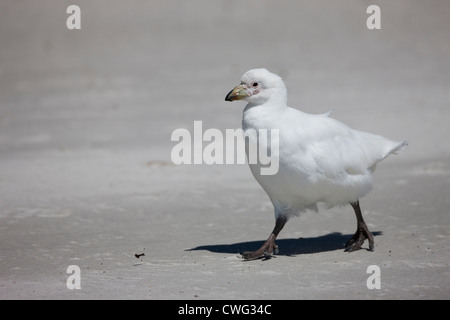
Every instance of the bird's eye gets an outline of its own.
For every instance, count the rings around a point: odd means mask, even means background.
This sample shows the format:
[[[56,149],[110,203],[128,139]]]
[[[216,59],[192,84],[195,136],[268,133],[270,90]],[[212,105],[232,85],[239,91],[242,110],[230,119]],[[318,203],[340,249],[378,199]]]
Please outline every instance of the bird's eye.
[[[253,87],[257,87],[258,86],[258,82],[253,82],[252,85]]]

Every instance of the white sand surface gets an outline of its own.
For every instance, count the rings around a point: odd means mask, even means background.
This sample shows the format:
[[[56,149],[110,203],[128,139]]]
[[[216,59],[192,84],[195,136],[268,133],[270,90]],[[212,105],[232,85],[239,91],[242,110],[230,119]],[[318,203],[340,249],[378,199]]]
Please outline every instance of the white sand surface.
[[[368,30],[366,25],[368,1],[191,1],[76,1],[81,9],[81,30],[66,29],[68,1],[25,1],[6,0],[0,2],[0,299],[450,299],[449,204],[450,168],[450,141],[447,134],[450,121],[450,4],[447,0],[415,1],[375,1],[381,8],[381,30]],[[355,128],[383,135],[395,140],[407,139],[410,145],[398,155],[389,157],[377,167],[374,191],[360,202],[366,222],[375,236],[375,253],[363,250],[345,254],[343,245],[356,229],[356,219],[350,206],[308,213],[289,221],[279,237],[280,254],[269,260],[242,261],[237,253],[257,248],[274,228],[273,206],[245,165],[172,165],[170,155],[174,144],[169,137],[177,127],[192,130],[194,120],[203,120],[203,128],[239,129],[243,105],[224,102],[225,96],[248,68],[265,67],[283,77],[289,91],[289,106],[313,113],[333,112],[333,117]],[[80,266],[81,289],[69,290],[66,285],[69,265]],[[368,289],[366,284],[370,264],[380,266],[381,289]]]

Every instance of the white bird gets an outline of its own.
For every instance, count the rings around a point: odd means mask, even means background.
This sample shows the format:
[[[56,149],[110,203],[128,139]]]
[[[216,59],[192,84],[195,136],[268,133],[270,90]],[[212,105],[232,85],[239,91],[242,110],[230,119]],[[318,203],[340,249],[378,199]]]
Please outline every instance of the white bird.
[[[275,240],[289,218],[309,209],[317,211],[319,203],[323,203],[328,207],[351,204],[355,212],[357,220],[357,230],[354,236],[347,242],[345,251],[349,252],[360,249],[365,240],[369,239],[369,250],[373,251],[374,245],[373,236],[364,222],[358,200],[371,191],[373,182],[372,175],[378,162],[390,155],[402,149],[407,145],[407,141],[395,142],[380,136],[355,130],[332,118],[327,114],[317,115],[305,113],[287,106],[287,90],[281,77],[262,68],[250,70],[242,76],[241,83],[227,94],[225,101],[243,100],[248,103],[243,112],[242,126],[244,133],[248,132],[247,151],[248,157],[248,143],[257,143],[260,138],[251,132],[257,132],[261,129],[279,129],[279,148],[278,152],[279,170],[275,175],[261,175],[261,163],[249,164],[252,174],[266,192],[273,204],[276,221],[273,231],[261,248],[253,252],[242,252],[243,259],[253,259],[279,252]]]

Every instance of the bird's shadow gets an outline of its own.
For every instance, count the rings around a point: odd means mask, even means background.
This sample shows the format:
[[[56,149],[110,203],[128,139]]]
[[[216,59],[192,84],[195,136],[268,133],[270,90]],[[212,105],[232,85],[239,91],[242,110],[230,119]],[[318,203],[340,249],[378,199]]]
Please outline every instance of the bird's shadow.
[[[310,254],[345,249],[345,244],[354,234],[344,234],[336,232],[321,236],[308,238],[301,238],[279,239],[276,242],[279,247],[279,251],[278,255],[288,256],[292,256],[304,254]],[[238,254],[245,251],[254,251],[258,249],[263,245],[264,241],[250,241],[231,244],[204,245],[185,250],[188,251],[204,250],[216,253],[223,253]],[[382,234],[381,230],[372,233],[374,237]],[[360,248],[368,250],[366,246],[367,242]]]

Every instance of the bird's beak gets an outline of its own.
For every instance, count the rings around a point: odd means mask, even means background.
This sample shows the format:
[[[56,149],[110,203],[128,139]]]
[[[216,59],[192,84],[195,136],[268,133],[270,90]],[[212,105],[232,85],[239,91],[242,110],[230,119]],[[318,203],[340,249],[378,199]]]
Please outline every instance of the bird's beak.
[[[228,93],[225,99],[227,101],[241,100],[245,98],[250,96],[249,92],[247,90],[243,84],[236,86],[235,88]]]

